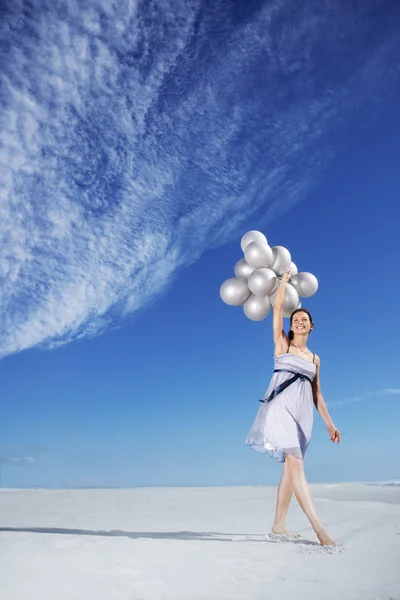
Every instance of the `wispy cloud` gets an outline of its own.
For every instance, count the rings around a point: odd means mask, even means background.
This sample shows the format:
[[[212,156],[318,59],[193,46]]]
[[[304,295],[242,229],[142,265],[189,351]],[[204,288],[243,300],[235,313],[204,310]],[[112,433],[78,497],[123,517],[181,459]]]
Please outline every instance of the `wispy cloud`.
[[[381,391],[379,395],[400,395],[400,389],[396,388],[386,388],[382,390]]]
[[[4,457],[0,458],[1,462],[4,464],[19,466],[23,466],[30,465],[34,464],[36,461],[35,457],[31,456],[7,456],[9,457]]]
[[[359,9],[346,3],[339,9],[336,2],[291,3],[279,0],[257,8],[248,7],[238,23],[232,8],[217,0],[206,11],[200,0],[157,0],[111,3],[106,0],[91,0],[82,5],[66,1],[38,0],[27,5],[18,0],[2,5],[0,47],[2,84],[0,122],[0,357],[40,344],[51,346],[96,334],[157,298],[171,283],[178,270],[196,260],[205,249],[229,241],[251,215],[256,215],[258,225],[302,199],[316,182],[317,176],[341,145],[336,132],[359,111],[381,101],[380,92],[393,75],[391,59],[398,47],[397,20],[383,1],[381,20],[378,2],[367,2]]]
[[[378,397],[384,397],[395,396],[400,395],[400,389],[396,388],[384,388],[380,390],[366,392],[357,396],[349,397],[342,400],[327,402],[328,407],[335,406],[340,406],[353,403],[359,402],[363,402],[367,401],[371,398]]]

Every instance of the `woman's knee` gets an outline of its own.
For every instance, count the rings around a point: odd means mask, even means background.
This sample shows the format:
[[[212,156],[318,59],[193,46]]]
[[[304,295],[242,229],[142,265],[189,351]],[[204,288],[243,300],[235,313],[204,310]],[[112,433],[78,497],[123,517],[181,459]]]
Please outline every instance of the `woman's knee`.
[[[303,459],[287,454],[285,457],[285,464],[289,470],[291,474],[299,473],[300,472],[304,471],[304,466]]]

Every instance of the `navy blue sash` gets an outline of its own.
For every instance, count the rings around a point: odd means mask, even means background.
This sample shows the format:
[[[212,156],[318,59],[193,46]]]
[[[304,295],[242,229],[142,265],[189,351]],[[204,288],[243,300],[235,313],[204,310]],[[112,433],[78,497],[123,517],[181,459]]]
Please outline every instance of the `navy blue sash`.
[[[274,372],[283,372],[292,373],[293,377],[290,378],[281,384],[276,387],[271,393],[268,398],[258,400],[263,403],[268,403],[298,379],[302,381],[308,380],[312,385],[312,380],[304,374],[285,369],[275,369]]]

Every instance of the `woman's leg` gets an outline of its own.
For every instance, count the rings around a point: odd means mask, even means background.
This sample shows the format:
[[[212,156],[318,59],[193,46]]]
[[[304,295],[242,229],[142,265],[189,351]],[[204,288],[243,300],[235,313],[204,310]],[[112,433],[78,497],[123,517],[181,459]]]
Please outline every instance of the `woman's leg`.
[[[271,529],[273,533],[280,534],[284,534],[289,536],[293,535],[287,530],[286,523],[286,517],[293,492],[289,464],[285,458],[282,477],[278,487],[276,509],[274,521]]]
[[[309,486],[305,476],[303,460],[287,454],[285,463],[287,463],[289,468],[292,488],[297,500],[310,522],[322,546],[323,545],[338,545],[328,534],[322,525],[317,516],[314,504]]]

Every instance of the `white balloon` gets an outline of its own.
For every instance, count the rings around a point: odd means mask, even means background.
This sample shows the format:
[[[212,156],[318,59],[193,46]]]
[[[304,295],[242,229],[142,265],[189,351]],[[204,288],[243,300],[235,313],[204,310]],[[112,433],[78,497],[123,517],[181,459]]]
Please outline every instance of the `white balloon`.
[[[296,308],[299,302],[299,297],[297,292],[295,288],[290,284],[286,283],[284,299],[283,306],[283,312],[286,316],[286,314],[291,314]],[[270,296],[271,303],[273,306],[275,299],[277,290]]]
[[[249,287],[244,279],[239,279],[236,277],[232,277],[226,280],[221,286],[219,292],[221,298],[224,302],[230,306],[241,306],[247,299],[250,295]]]
[[[236,277],[243,279],[248,279],[252,273],[255,269],[254,267],[250,266],[247,262],[245,258],[241,258],[236,264],[234,268],[234,272]]]
[[[267,296],[274,292],[275,288],[276,288],[277,278],[275,274],[271,269],[267,268],[261,268],[253,271],[248,280],[248,287],[252,293],[258,296]]]
[[[272,268],[278,276],[283,269],[287,268],[291,263],[291,255],[288,249],[282,246],[272,246],[273,258]]]
[[[298,269],[295,263],[292,261],[289,266],[289,267],[291,271],[291,277],[296,276],[294,275],[298,274]]]
[[[283,314],[285,318],[291,318],[292,315],[294,311],[300,309],[301,307],[301,303],[299,300],[299,303],[294,310],[290,311],[286,313],[284,312]]]
[[[297,292],[294,287],[290,286],[292,285],[288,283],[286,284],[285,293],[283,308],[284,312],[288,312],[292,313],[296,308],[299,302],[299,297]]]
[[[290,282],[292,286],[296,289],[300,297],[309,297],[315,294],[318,288],[318,281],[316,277],[312,274],[307,272],[301,272],[291,278]]]
[[[223,283],[220,288],[220,296],[223,301],[227,304],[233,306],[238,306],[243,305],[251,293],[248,287],[247,283],[244,279],[234,278],[230,278]]]
[[[257,269],[260,268],[265,267],[267,268],[271,266],[273,261],[273,254],[272,250],[269,245],[265,243],[252,242],[247,245],[244,252],[246,261],[251,266]]]
[[[266,238],[264,234],[263,235],[260,231],[252,230],[244,234],[244,235],[241,240],[241,248],[244,253],[246,247],[252,242],[268,243]]]
[[[244,304],[243,309],[246,316],[251,320],[256,321],[260,321],[266,318],[266,317],[270,311],[271,304],[268,296],[259,296],[251,295]]]

